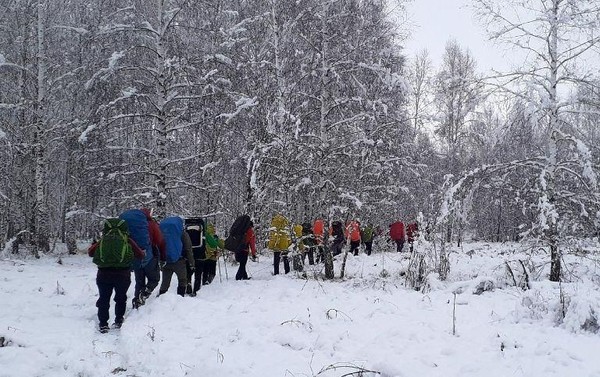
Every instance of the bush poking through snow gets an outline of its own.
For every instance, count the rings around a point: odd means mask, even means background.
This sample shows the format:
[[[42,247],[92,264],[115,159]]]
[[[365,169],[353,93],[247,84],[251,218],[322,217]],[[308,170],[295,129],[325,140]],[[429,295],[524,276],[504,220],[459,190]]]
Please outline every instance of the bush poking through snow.
[[[567,307],[566,313],[563,322],[566,329],[576,333],[582,331],[596,333],[600,330],[600,327],[598,321],[598,316],[589,297],[577,296],[575,297],[570,297]]]
[[[0,348],[10,346],[12,342],[10,340],[3,336],[0,336]]]
[[[323,367],[315,376],[323,375],[327,375],[331,371],[342,373],[341,376],[356,377],[365,377],[371,375],[381,375],[381,372],[367,369],[363,367],[356,365],[352,363],[336,363]]]
[[[480,281],[475,287],[473,291],[474,296],[475,295],[480,295],[487,291],[492,291],[495,289],[495,285],[493,281],[489,279],[487,279]]]

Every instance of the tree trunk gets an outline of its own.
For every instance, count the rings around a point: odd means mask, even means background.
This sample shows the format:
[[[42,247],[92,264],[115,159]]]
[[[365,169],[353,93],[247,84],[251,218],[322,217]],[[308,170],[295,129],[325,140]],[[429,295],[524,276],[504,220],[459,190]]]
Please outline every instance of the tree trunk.
[[[34,235],[34,255],[39,259],[39,251],[46,252],[50,250],[49,239],[49,234],[46,185],[47,183],[47,171],[48,167],[45,134],[45,109],[44,105],[46,93],[45,87],[46,83],[45,29],[43,22],[45,15],[45,5],[42,0],[38,0],[37,7],[37,100],[35,104],[35,112],[36,118],[34,136],[35,173],[36,201],[35,205],[36,211],[36,215]]]

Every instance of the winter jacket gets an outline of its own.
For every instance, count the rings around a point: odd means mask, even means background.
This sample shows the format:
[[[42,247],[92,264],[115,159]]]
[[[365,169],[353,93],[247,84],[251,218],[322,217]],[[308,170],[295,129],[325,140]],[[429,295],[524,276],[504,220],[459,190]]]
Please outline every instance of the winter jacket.
[[[375,235],[373,225],[369,224],[361,230],[361,239],[363,243],[369,242],[373,241],[373,239]]]
[[[218,249],[224,249],[224,241],[219,239],[215,234],[215,228],[213,224],[207,224],[205,233],[206,249],[206,258],[212,260],[216,261],[218,258]]]
[[[280,214],[278,214],[273,217],[269,231],[269,239],[267,245],[268,248],[273,251],[279,251],[277,252],[287,251],[291,243],[290,231],[289,226],[289,222],[287,218]]]
[[[397,221],[390,225],[390,238],[395,241],[398,240],[405,240],[405,230],[404,223],[400,221]]]
[[[152,217],[149,209],[145,208],[140,209],[145,213],[148,223],[149,227],[150,241],[153,249],[158,249],[161,262],[166,260],[166,245],[158,224]]]
[[[183,255],[188,262],[189,266],[191,267],[195,267],[195,262],[192,249],[192,244],[191,239],[187,231],[183,230],[182,236],[183,250]]]
[[[418,224],[416,223],[411,223],[407,225],[406,229],[406,233],[408,242],[414,242],[415,239],[418,235]]]
[[[256,243],[255,234],[252,226],[246,232],[244,240],[245,246],[243,251],[248,254],[249,253],[254,257],[256,257]]]

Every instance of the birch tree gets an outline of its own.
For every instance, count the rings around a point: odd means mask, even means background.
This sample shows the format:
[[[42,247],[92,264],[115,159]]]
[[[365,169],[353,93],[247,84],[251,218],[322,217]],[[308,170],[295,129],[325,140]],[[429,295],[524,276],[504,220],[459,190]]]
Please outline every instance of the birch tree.
[[[538,0],[498,2],[493,0],[474,0],[475,8],[485,20],[492,39],[514,46],[533,57],[521,69],[496,76],[497,85],[535,106],[537,111],[539,131],[546,136],[547,148],[540,167],[537,183],[539,192],[537,228],[543,241],[549,247],[551,257],[550,280],[558,282],[561,278],[561,251],[559,247],[561,222],[565,217],[558,204],[562,200],[567,199],[561,189],[564,177],[573,173],[574,169],[565,169],[572,162],[559,149],[562,142],[578,146],[582,154],[587,155],[585,144],[567,134],[565,113],[574,102],[560,97],[561,88],[575,83],[589,80],[592,76],[577,64],[596,52],[592,49],[600,39],[596,32],[599,20],[600,0]],[[595,172],[587,165],[590,159],[584,158],[579,165],[581,173],[573,174],[584,179],[587,196],[596,194]]]

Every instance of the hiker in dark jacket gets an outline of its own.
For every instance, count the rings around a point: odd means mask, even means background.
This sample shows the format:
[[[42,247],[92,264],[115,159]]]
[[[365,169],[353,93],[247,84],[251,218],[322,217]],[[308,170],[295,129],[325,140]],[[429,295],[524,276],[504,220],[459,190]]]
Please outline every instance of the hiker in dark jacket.
[[[332,256],[338,255],[342,253],[343,246],[345,242],[344,229],[342,223],[339,221],[333,221],[330,228],[331,250]]]
[[[115,321],[113,327],[120,328],[123,322],[127,304],[127,291],[131,283],[131,266],[126,267],[99,267],[97,272],[96,281],[99,292],[99,297],[96,303],[98,310],[99,329],[103,334],[109,330],[108,321],[110,317],[109,313],[110,305],[110,299],[114,289],[115,295],[114,299],[115,303]],[[129,244],[133,251],[134,257],[139,260],[143,259],[145,255],[145,251],[140,248],[130,237],[128,239]],[[88,248],[88,255],[93,258],[101,242],[95,242]]]
[[[192,243],[189,235],[184,228],[184,222],[182,218],[176,216],[166,218],[160,222],[160,228],[165,240],[166,250],[166,262],[162,268],[162,281],[159,291],[159,295],[166,293],[169,289],[173,273],[176,274],[178,280],[177,295],[185,296],[188,276],[186,262],[189,262],[192,273],[195,268],[195,264],[192,249]]]
[[[205,222],[200,218],[194,217],[186,219],[186,229],[191,239],[193,258],[195,266],[194,270],[191,269],[191,264],[188,260],[188,280],[186,293],[194,297],[201,288],[203,277],[205,269],[206,255]]]

